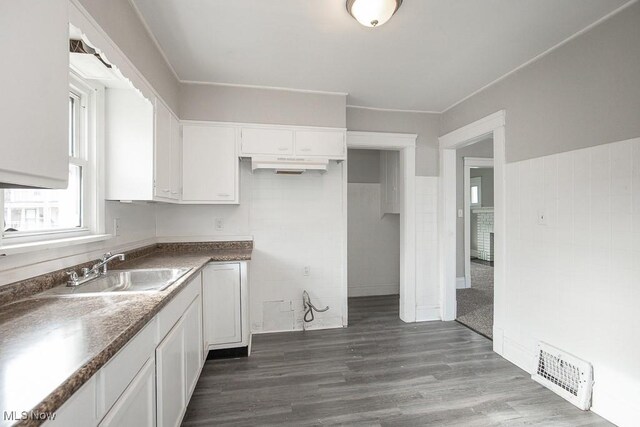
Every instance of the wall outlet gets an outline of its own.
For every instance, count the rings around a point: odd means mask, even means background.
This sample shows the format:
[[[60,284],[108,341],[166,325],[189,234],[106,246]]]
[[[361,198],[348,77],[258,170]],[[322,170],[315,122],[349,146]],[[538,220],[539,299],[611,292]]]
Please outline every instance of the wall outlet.
[[[113,221],[113,235],[116,236],[120,236],[120,218],[114,218]]]
[[[547,222],[546,214],[543,212],[545,211],[538,211],[537,216],[537,221],[538,225],[545,225],[547,224],[546,220]]]
[[[310,276],[310,266],[305,266],[303,271],[303,275],[306,276]]]
[[[216,231],[220,231],[224,230],[224,220],[221,218],[215,218],[214,222],[214,226]]]
[[[459,218],[463,218],[464,215],[463,210],[464,209],[458,209],[457,213],[458,217]]]

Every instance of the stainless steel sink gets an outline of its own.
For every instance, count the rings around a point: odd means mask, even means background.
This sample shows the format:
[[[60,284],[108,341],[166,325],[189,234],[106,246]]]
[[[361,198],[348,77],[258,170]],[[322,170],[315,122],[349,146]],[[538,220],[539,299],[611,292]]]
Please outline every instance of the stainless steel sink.
[[[189,268],[157,268],[149,269],[112,270],[101,276],[84,284],[73,287],[69,286],[59,286],[44,293],[46,295],[80,295],[125,292],[135,293],[144,292],[158,292],[164,290],[179,279],[191,269]]]

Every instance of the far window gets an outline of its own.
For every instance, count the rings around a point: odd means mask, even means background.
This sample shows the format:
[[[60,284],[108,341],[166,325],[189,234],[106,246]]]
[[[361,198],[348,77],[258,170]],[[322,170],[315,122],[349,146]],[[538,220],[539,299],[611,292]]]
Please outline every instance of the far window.
[[[470,178],[470,203],[471,207],[481,207],[481,177]]]
[[[2,238],[5,244],[17,243],[22,239],[33,241],[64,237],[62,233],[75,234],[89,234],[94,231],[97,206],[95,161],[96,139],[90,125],[95,114],[95,89],[72,73],[68,104],[69,112],[68,116],[69,136],[68,146],[69,162],[69,179],[67,188],[58,190],[28,189],[12,189],[4,190],[0,201],[3,218]]]

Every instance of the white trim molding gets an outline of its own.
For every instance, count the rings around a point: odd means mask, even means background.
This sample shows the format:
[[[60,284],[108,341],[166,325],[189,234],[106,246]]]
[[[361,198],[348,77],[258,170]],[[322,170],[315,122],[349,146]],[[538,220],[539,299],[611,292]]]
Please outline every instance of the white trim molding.
[[[415,182],[415,148],[417,135],[413,134],[384,133],[376,132],[357,132],[347,131],[347,148],[389,150],[398,150],[400,154],[400,167],[402,178],[400,196],[401,203],[400,224],[400,318],[405,322],[413,322],[417,320],[416,311],[417,307],[416,288],[416,227]],[[347,194],[347,178],[346,173],[343,179],[343,194]],[[345,254],[344,262],[346,266],[347,259]],[[347,231],[345,226],[345,242]],[[345,298],[347,293],[345,288]]]
[[[494,327],[502,327],[504,306],[505,250],[506,227],[505,222],[505,120],[506,114],[504,109],[440,137],[440,159],[439,222],[439,256],[442,320],[454,320],[456,316],[456,223],[457,219],[456,180],[456,150],[479,141],[491,135],[493,136],[494,161],[494,196],[495,234],[494,305]],[[502,348],[494,343],[494,350],[502,355]]]

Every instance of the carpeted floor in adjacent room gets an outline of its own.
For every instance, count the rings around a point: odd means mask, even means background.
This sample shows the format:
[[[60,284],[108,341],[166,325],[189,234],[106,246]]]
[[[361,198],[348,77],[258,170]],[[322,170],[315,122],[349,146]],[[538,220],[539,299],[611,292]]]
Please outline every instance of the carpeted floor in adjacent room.
[[[492,339],[493,315],[494,283],[494,267],[485,262],[481,261],[471,260],[471,288],[457,290],[457,320],[461,323]]]

